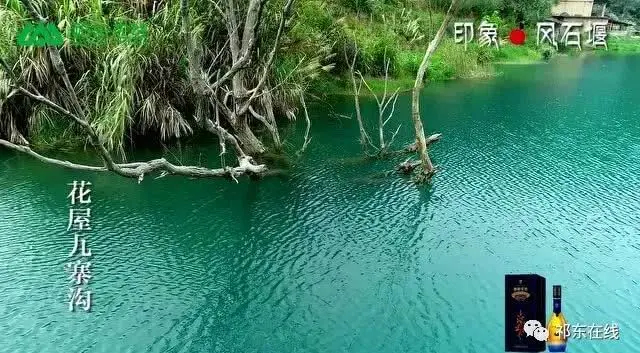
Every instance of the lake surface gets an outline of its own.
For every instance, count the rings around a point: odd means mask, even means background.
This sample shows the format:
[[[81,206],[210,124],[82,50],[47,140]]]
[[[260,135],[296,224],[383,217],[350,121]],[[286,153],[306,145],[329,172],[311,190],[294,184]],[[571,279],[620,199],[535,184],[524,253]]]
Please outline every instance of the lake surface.
[[[380,176],[399,160],[361,162],[355,121],[328,116],[328,111],[349,115],[353,109],[348,96],[313,107],[313,140],[304,158],[295,161],[289,178],[269,178],[260,182],[147,177],[141,184],[115,176],[64,170],[3,150],[0,158],[0,353],[275,352],[372,353],[423,352],[504,352],[504,274],[509,273],[537,273],[546,277],[549,314],[551,285],[563,285],[563,311],[571,324],[619,324],[620,341],[571,340],[569,352],[634,352],[640,344],[640,83],[640,57],[559,59],[549,64],[502,67],[503,75],[491,80],[450,82],[428,86],[422,99],[427,132],[444,132],[444,138],[432,151],[434,162],[442,167],[432,188],[416,187],[407,178]],[[70,287],[64,267],[74,239],[67,228],[69,202],[66,198],[72,180],[92,181],[92,230],[87,237],[92,256],[93,312],[68,312],[67,295]],[[390,129],[402,123],[397,146],[411,141],[409,95],[403,95]],[[217,164],[218,159],[211,145],[172,151],[175,157]],[[298,144],[303,125],[287,133],[290,142]],[[365,115],[375,114],[374,102],[366,101]]]

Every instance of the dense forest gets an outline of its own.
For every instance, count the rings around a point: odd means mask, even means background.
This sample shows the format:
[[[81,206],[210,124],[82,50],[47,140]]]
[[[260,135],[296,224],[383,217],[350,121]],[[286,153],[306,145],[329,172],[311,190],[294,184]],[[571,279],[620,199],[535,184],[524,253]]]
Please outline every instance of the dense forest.
[[[264,172],[268,167],[255,160],[267,151],[282,152],[281,126],[297,119],[309,121],[306,102],[351,87],[349,77],[358,72],[358,81],[371,79],[372,92],[376,92],[376,79],[387,76],[397,80],[412,80],[424,73],[427,81],[488,74],[490,62],[515,56],[541,58],[540,51],[529,46],[506,48],[500,51],[474,46],[466,53],[448,36],[442,35],[450,18],[487,18],[498,25],[502,36],[519,22],[531,24],[549,14],[553,0],[518,1],[514,0],[458,1],[428,0],[281,0],[145,1],[3,0],[0,9],[0,56],[3,69],[0,73],[0,136],[5,146],[30,154],[45,161],[61,164],[34,151],[93,144],[104,163],[104,167],[76,166],[90,170],[109,170],[125,176],[142,178],[145,173],[158,170],[176,174],[230,176]],[[125,163],[127,151],[142,143],[169,144],[195,134],[208,135],[220,142],[221,154],[232,153],[239,163],[222,160],[222,168],[178,167],[162,159],[147,162]],[[144,42],[136,44],[110,34],[106,40],[74,45],[72,27],[79,22],[108,29],[119,23],[143,24],[147,30]],[[35,21],[54,23],[66,39],[61,47],[21,47],[16,44],[16,35],[26,23]],[[619,1],[609,8],[634,17],[637,6],[631,8]],[[300,151],[309,143],[308,135]],[[429,65],[420,73],[421,64]]]
[[[594,3],[598,7],[593,11],[600,14],[602,13],[602,9],[604,6],[605,14],[609,17],[633,21],[637,23],[640,19],[640,0],[595,0]]]

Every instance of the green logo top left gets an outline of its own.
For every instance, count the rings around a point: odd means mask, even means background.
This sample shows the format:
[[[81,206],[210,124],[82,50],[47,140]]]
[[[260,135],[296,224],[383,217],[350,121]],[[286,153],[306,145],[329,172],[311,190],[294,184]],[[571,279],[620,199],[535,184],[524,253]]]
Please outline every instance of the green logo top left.
[[[110,42],[115,43],[125,43],[133,45],[140,45],[144,44],[150,31],[145,23],[116,22],[111,26],[105,23],[94,23],[82,21],[71,25],[70,36],[70,41],[74,46],[91,47],[105,45]],[[27,23],[17,35],[17,45],[25,47],[61,46],[65,43],[65,38],[54,23],[41,23]]]
[[[37,47],[54,46],[60,46],[64,44],[64,38],[56,26],[52,23],[39,23],[37,24],[27,23],[23,29],[18,33],[17,40],[17,44],[20,46],[33,46]]]

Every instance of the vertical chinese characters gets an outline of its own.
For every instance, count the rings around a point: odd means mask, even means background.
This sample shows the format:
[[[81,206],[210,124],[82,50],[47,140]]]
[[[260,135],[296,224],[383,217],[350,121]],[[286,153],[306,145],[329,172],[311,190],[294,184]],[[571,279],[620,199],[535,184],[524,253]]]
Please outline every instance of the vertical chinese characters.
[[[74,238],[73,248],[68,256],[76,261],[67,263],[67,269],[71,274],[69,279],[74,287],[69,288],[68,300],[68,306],[70,311],[74,311],[79,308],[85,311],[90,311],[91,307],[91,297],[92,293],[88,288],[89,281],[92,277],[91,272],[91,262],[89,262],[92,255],[91,250],[88,249],[86,240],[87,232],[91,230],[91,183],[84,181],[74,181],[70,184],[71,190],[67,197],[70,201],[70,205],[68,217],[67,231],[73,232]]]

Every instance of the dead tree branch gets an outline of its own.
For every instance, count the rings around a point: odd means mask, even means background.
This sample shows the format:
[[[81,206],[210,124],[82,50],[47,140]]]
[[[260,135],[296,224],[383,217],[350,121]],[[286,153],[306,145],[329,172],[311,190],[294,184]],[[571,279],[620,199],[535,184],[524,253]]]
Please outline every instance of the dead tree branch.
[[[440,140],[442,136],[441,132],[436,134],[430,135],[431,136],[427,137],[425,142],[427,147],[436,142],[440,141]],[[418,151],[418,147],[416,143],[415,142],[405,147],[404,150],[406,152],[410,152],[414,153]]]
[[[362,81],[361,79],[359,86],[356,79],[355,65],[359,51],[357,44],[355,44],[355,52],[351,60],[348,55],[346,45],[344,48],[344,56],[348,66],[349,70],[350,78],[352,83],[354,98],[354,102],[356,117],[358,124],[360,135],[360,143],[364,152],[367,153],[368,147],[369,145],[373,146],[370,138],[366,130],[362,117],[360,103],[360,94],[362,86]]]
[[[256,86],[248,92],[250,96],[245,106],[240,110],[239,114],[243,114],[250,107],[251,103],[257,96],[264,86],[269,75],[270,70],[280,46],[281,37],[283,35],[287,19],[289,18],[294,0],[288,0],[282,9],[280,21],[272,49],[269,54],[266,64],[264,65],[262,74]]]
[[[151,160],[152,161],[121,164],[115,164],[119,174],[131,178],[136,178],[140,181],[147,174],[157,171],[163,172],[168,174],[199,178],[228,177],[235,178],[242,175],[254,173],[258,174],[266,172],[266,168],[261,168],[252,164],[248,161],[243,161],[240,166],[233,168],[210,169],[201,167],[191,166],[177,166],[169,162],[163,158]],[[71,169],[78,170],[100,172],[113,172],[114,170],[104,167],[76,164],[68,161],[64,161],[43,156],[34,151],[27,146],[17,145],[5,140],[0,139],[0,145],[13,150],[27,154],[45,163],[51,164]]]
[[[298,156],[305,152],[308,146],[311,141],[311,137],[309,136],[311,127],[311,121],[308,112],[307,106],[304,97],[304,93],[300,93],[300,99],[304,112],[306,124],[306,128],[303,145],[302,145],[301,149],[297,152]]]
[[[370,93],[374,98],[376,102],[378,110],[378,123],[379,145],[379,154],[383,155],[387,153],[395,138],[398,132],[400,127],[397,128],[394,134],[393,134],[389,143],[385,143],[385,133],[384,129],[386,125],[395,113],[396,105],[400,90],[398,87],[389,97],[388,90],[390,59],[387,58],[385,49],[384,59],[385,67],[384,90],[381,98],[376,93],[370,86],[359,71],[358,74],[362,83],[366,86]],[[391,106],[391,110],[388,114],[387,111]]]
[[[268,0],[243,0],[241,4],[235,0],[226,0],[225,13],[228,41],[228,52],[226,57],[230,63],[226,68],[221,69],[215,80],[201,79],[202,75],[191,75],[194,91],[198,94],[212,98],[230,127],[230,131],[236,138],[247,154],[260,154],[266,150],[263,143],[253,133],[250,126],[251,119],[259,120],[271,133],[276,148],[280,148],[282,144],[277,125],[270,90],[265,88],[286,29],[286,24],[291,15],[294,0],[287,0],[282,9],[277,33],[263,65],[252,65],[252,60],[259,38],[260,21]],[[188,44],[192,42],[189,19],[185,10],[182,19],[183,31]],[[193,68],[190,72],[201,72],[201,65],[198,58],[190,54],[189,61]],[[219,89],[228,91],[222,100],[218,97]],[[253,88],[247,89],[246,85],[251,82],[257,82]],[[188,0],[181,0],[183,9],[187,7]],[[237,15],[243,12],[242,19]],[[250,77],[254,72],[256,77]]]
[[[76,164],[66,161],[62,161],[42,156],[33,151],[28,146],[19,146],[4,140],[0,140],[0,144],[11,149],[28,154],[44,162],[73,169],[96,171],[111,171],[125,177],[142,179],[144,175],[154,171],[161,171],[171,174],[196,177],[202,178],[207,177],[216,177],[225,176],[234,177],[246,174],[257,174],[265,172],[267,168],[263,165],[254,165],[251,157],[244,155],[240,156],[239,161],[239,166],[235,168],[211,169],[192,166],[177,166],[170,163],[163,158],[146,162],[142,162],[121,164],[116,164],[102,143],[98,143],[98,149],[106,165],[102,167],[89,166]],[[29,91],[21,87],[17,87],[19,91],[27,96],[44,104],[63,115],[70,118],[83,127],[93,140],[99,141],[99,137],[91,125],[84,120],[54,102],[43,96]],[[235,141],[232,136],[227,138]]]

